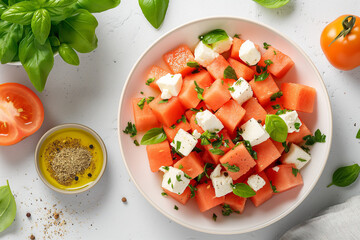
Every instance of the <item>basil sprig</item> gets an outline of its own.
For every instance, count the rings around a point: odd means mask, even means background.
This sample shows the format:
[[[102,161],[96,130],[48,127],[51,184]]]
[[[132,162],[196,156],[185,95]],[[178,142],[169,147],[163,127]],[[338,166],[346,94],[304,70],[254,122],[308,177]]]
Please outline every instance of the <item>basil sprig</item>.
[[[344,187],[348,186],[354,182],[355,182],[359,175],[360,171],[360,167],[358,164],[354,164],[354,165],[347,166],[338,168],[334,173],[332,177],[332,182],[326,187],[329,187],[333,185],[340,187]]]
[[[166,140],[167,138],[167,137],[163,129],[164,128],[154,128],[146,132],[141,141],[141,145],[150,145],[160,143]]]
[[[252,0],[264,7],[269,8],[279,8],[287,4],[290,0]]]
[[[238,196],[245,198],[248,198],[256,195],[256,193],[251,187],[244,183],[238,183],[234,185],[233,186],[233,193]]]
[[[4,186],[0,187],[0,232],[2,232],[10,226],[14,221],[16,214],[16,204],[15,199],[12,193],[8,181],[6,186]]]
[[[274,141],[281,142],[281,143],[286,141],[288,133],[288,128],[284,120],[280,117],[276,115],[270,115],[270,114],[266,116],[265,123],[265,129],[269,134],[270,136]]]
[[[237,80],[237,76],[235,70],[229,65],[224,71],[223,75],[224,79],[232,79]]]
[[[199,39],[205,44],[210,46],[211,48],[211,45],[219,41],[225,40],[229,38],[228,34],[223,30],[221,29],[215,29],[203,35],[199,36]]]
[[[145,17],[153,27],[157,29],[160,27],[163,22],[168,8],[169,0],[139,0],[139,4],[142,11]]]

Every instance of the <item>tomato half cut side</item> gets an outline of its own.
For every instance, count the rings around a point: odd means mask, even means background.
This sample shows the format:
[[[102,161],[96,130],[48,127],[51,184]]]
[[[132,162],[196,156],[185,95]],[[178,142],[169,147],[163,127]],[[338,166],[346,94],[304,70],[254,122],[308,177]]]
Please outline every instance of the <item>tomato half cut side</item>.
[[[44,118],[44,111],[42,103],[36,94],[28,88],[23,85],[16,83],[5,83],[0,85],[0,145],[13,145],[36,132],[42,125]]]

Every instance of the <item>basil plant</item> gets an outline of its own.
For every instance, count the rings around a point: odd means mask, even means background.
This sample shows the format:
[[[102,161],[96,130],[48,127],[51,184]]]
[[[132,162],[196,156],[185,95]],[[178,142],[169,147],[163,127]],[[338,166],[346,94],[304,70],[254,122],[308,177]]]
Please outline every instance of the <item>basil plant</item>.
[[[98,40],[95,33],[98,23],[92,13],[102,12],[120,5],[120,0],[15,0],[0,0],[0,60],[2,64],[20,61],[27,73],[34,87],[39,91],[43,91],[48,77],[54,65],[54,54],[58,53],[66,63],[73,65],[79,65],[80,63],[77,53],[88,53],[97,48]]]

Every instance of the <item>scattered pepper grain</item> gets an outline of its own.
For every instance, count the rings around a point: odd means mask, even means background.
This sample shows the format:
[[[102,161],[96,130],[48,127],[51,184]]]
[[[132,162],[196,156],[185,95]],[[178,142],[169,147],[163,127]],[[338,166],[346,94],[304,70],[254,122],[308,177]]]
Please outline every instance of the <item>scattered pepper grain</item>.
[[[31,217],[31,213],[28,212],[26,215],[29,219]]]
[[[124,196],[122,199],[123,204],[124,203],[128,201],[127,200]]]
[[[30,238],[31,240],[35,240],[35,236],[33,235],[31,235]]]

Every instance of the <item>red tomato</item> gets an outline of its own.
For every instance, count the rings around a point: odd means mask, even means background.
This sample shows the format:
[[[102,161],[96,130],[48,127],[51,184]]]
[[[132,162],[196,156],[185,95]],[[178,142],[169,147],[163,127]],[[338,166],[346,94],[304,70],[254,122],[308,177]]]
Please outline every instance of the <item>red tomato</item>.
[[[7,83],[3,84],[0,84],[0,145],[13,145],[36,132],[42,125],[44,118],[44,111],[42,103],[36,94],[28,88],[18,83]]]
[[[327,58],[332,65],[337,68],[343,70],[350,70],[360,66],[360,18],[354,15],[343,15],[327,25],[323,31],[321,35],[321,46],[324,53]]]

